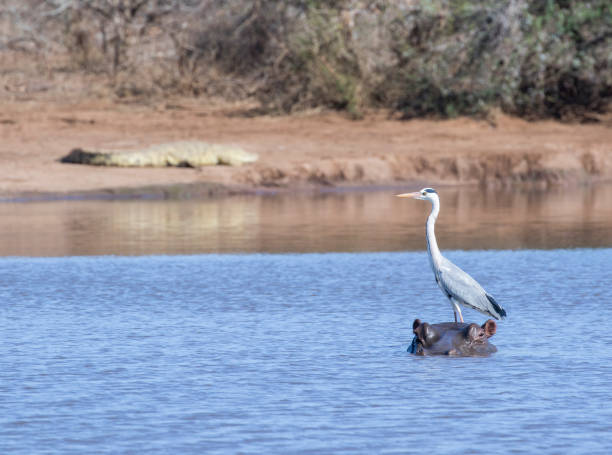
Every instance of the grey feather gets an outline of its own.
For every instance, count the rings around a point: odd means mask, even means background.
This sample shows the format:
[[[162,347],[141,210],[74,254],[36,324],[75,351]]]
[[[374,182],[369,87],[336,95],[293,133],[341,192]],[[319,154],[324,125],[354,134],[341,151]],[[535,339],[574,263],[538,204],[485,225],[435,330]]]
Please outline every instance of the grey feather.
[[[464,271],[447,259],[442,256],[437,275],[438,283],[443,292],[450,298],[453,298],[463,305],[474,309],[486,315],[492,316],[496,319],[504,318],[506,314],[505,310],[488,294],[477,281]]]
[[[431,202],[432,208],[426,223],[426,238],[430,264],[435,275],[437,284],[452,304],[456,322],[458,313],[462,323],[463,321],[460,306],[465,306],[497,319],[506,317],[506,311],[496,302],[494,298],[485,291],[480,284],[464,271],[442,256],[438,247],[435,235],[435,223],[440,211],[440,201],[439,196],[433,188],[424,188],[418,192],[397,195],[403,197],[410,197]]]

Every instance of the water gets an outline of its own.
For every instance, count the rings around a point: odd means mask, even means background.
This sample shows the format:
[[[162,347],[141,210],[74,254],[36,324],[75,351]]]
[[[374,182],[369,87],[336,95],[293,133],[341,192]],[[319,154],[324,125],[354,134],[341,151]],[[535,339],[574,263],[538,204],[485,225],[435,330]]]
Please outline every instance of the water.
[[[602,186],[550,192],[482,192],[477,189],[441,189],[442,211],[438,225],[439,243],[449,258],[474,275],[509,312],[492,341],[500,350],[490,358],[418,358],[407,353],[414,318],[438,323],[452,319],[452,309],[435,285],[423,247],[427,203],[392,198],[393,192],[335,193],[312,196],[243,197],[204,201],[100,201],[0,204],[0,255],[22,256],[0,258],[0,454],[16,454],[400,454],[426,451],[437,454],[490,453],[607,454],[612,444],[612,303],[609,290],[612,278],[612,188]],[[487,318],[466,308],[465,319],[481,323]]]
[[[354,192],[311,195],[250,196],[194,201],[68,201],[25,203],[0,203],[0,256],[37,256],[179,254],[247,252],[401,251],[425,248],[424,227],[429,208],[427,202],[395,198],[396,190],[360,193]],[[439,188],[442,206],[436,229],[442,249],[506,249],[527,248],[538,249],[612,246],[612,184],[588,187],[542,191],[489,191],[478,188]]]
[[[453,313],[433,281],[424,252],[343,254],[219,255],[123,257],[7,258],[0,261],[0,296],[2,304],[0,452],[4,454],[114,454],[118,453],[187,454],[409,453],[425,450],[435,453],[606,453],[612,445],[612,344],[610,296],[612,249],[543,250],[450,252],[447,256],[473,273],[507,308],[509,316],[493,339],[500,351],[490,358],[417,358],[406,353],[414,317],[433,322],[448,320]],[[484,321],[483,316],[465,309],[466,320]]]

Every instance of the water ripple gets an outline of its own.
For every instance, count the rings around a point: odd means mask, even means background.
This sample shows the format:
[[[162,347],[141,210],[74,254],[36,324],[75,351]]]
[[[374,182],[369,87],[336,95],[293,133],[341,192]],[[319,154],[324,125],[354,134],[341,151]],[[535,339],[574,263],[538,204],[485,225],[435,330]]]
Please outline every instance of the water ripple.
[[[508,308],[509,318],[501,323],[494,340],[500,351],[490,358],[417,358],[406,353],[414,317],[433,322],[448,320],[452,310],[432,281],[425,253],[405,253],[140,257],[97,257],[0,260],[2,319],[0,386],[3,412],[0,418],[0,452],[4,454],[64,453],[144,453],[151,454],[300,453],[409,453],[426,449],[433,453],[605,453],[612,445],[612,410],[606,405],[612,397],[611,306],[597,296],[606,296],[612,279],[612,249],[585,250],[450,252],[450,258],[478,274],[478,278]],[[485,318],[466,309],[466,318],[480,322]]]

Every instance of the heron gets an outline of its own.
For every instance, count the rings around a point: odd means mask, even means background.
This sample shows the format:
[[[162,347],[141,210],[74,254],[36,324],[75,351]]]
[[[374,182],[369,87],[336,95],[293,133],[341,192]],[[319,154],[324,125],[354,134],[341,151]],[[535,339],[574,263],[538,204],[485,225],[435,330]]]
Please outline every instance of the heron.
[[[460,322],[464,322],[460,307],[460,305],[473,309],[499,320],[506,316],[506,312],[495,300],[491,295],[487,293],[479,283],[467,273],[443,256],[438,247],[434,230],[434,226],[440,210],[440,201],[436,190],[429,188],[424,188],[418,192],[398,194],[397,197],[418,199],[431,202],[432,208],[426,224],[426,236],[429,261],[437,283],[444,294],[450,301],[453,308],[456,324],[459,313]]]

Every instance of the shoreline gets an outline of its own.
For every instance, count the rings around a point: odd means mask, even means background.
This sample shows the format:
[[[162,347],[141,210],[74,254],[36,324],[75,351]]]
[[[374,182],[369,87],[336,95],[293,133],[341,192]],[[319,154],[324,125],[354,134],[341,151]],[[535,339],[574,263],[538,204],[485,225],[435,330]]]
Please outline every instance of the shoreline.
[[[302,196],[307,195],[344,194],[384,192],[395,193],[416,190],[429,184],[420,181],[391,184],[369,185],[319,186],[309,186],[274,188],[256,188],[232,186],[212,186],[206,183],[198,184],[183,184],[122,188],[110,188],[87,192],[61,193],[29,193],[0,196],[0,204],[51,202],[118,201],[151,200],[151,201],[200,200],[220,199],[237,196],[284,196],[291,195]],[[607,179],[584,182],[569,182],[552,186],[544,186],[536,182],[498,186],[485,186],[473,183],[448,184],[442,183],[435,185],[436,189],[461,189],[481,187],[487,191],[506,190],[526,191],[535,192],[581,187],[591,187],[611,184],[612,180]]]
[[[399,121],[382,112],[371,112],[363,120],[351,120],[340,114],[327,112],[281,116],[244,117],[235,115],[236,107],[205,105],[199,100],[166,101],[162,106],[112,103],[98,100],[87,100],[76,103],[48,101],[6,102],[0,117],[0,202],[18,202],[52,200],[125,199],[176,199],[214,197],[239,194],[311,193],[397,189],[418,186],[463,186],[548,188],[612,181],[612,115],[602,116],[598,124],[569,124],[550,121],[531,122],[497,113],[486,121],[470,119]],[[191,139],[212,143],[233,144],[260,156],[259,162],[240,166],[213,166],[197,168],[123,168],[60,163],[59,159],[76,147],[115,148],[147,147],[154,144]]]
[[[0,203],[14,203],[72,201],[95,201],[106,200],[110,201],[129,200],[176,200],[221,198],[235,196],[260,196],[326,194],[361,193],[367,193],[383,191],[401,191],[408,187],[424,186],[423,182],[416,183],[377,185],[323,186],[309,186],[274,188],[264,188],[212,185],[206,183],[186,184],[124,188],[111,188],[88,192],[62,193],[27,193],[0,197]],[[456,185],[446,185],[442,184],[438,187],[474,186],[470,184]]]

